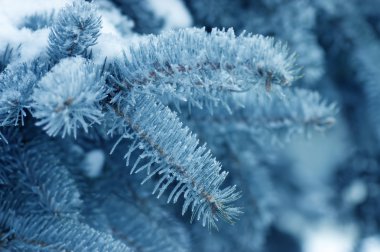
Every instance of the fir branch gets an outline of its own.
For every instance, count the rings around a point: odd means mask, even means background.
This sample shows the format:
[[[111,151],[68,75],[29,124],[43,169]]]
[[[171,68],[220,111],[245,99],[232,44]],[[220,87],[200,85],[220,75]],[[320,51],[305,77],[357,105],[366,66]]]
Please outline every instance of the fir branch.
[[[35,89],[32,97],[33,101],[33,116],[38,119],[37,125],[42,127],[49,135],[54,136],[61,133],[63,137],[72,133],[76,138],[77,129],[81,127],[87,132],[90,125],[94,123],[99,123],[102,116],[100,101],[105,97],[104,84],[104,77],[100,75],[100,72],[95,65],[80,57],[64,59],[42,78]]]
[[[2,193],[0,190],[0,198],[3,204],[7,204],[9,208],[14,209],[18,213],[34,213],[49,214],[57,216],[69,216],[72,218],[77,218],[82,203],[77,186],[59,156],[60,150],[56,147],[56,143],[52,142],[45,136],[41,132],[31,139],[27,140],[19,137],[21,131],[16,131],[18,134],[12,137],[12,132],[8,132],[7,137],[10,143],[1,149],[1,153],[0,164],[3,168],[4,174],[7,180],[6,187]]]
[[[258,85],[265,85],[267,90],[270,90],[272,85],[289,85],[296,77],[297,71],[294,67],[294,55],[290,55],[285,45],[274,41],[274,39],[257,35],[244,34],[236,36],[231,28],[227,31],[214,29],[209,35],[204,29],[191,28],[175,31],[169,31],[157,36],[150,36],[136,47],[130,49],[130,57],[125,56],[123,62],[119,61],[113,66],[112,79],[116,88],[134,89],[135,92],[152,93],[159,96],[162,100],[187,101],[192,105],[200,107],[204,105],[211,107],[219,102],[223,102],[224,96],[229,93],[247,90]]]
[[[190,251],[191,245],[189,235],[183,223],[179,222],[171,214],[171,209],[167,209],[158,202],[151,200],[150,191],[153,185],[142,188],[136,177],[132,177],[125,173],[125,166],[118,160],[113,158],[108,160],[107,166],[111,166],[113,170],[108,170],[105,174],[94,183],[86,188],[91,190],[83,193],[85,200],[85,208],[84,215],[86,220],[90,219],[90,226],[99,226],[100,223],[107,223],[104,229],[136,251],[143,252],[153,251],[172,252],[180,252]],[[123,149],[119,148],[114,155],[117,154],[123,155]]]
[[[63,58],[80,55],[86,55],[88,47],[95,45],[100,34],[101,22],[101,18],[97,13],[95,7],[90,3],[86,2],[83,0],[74,1],[72,5],[68,5],[58,13],[58,15],[51,29],[49,36],[49,42],[48,53],[52,60],[56,62]]]
[[[121,186],[124,190],[120,190],[123,196],[111,194],[102,200],[100,208],[105,215],[108,227],[112,236],[122,241],[130,247],[139,252],[157,251],[168,252],[184,252],[189,251],[190,243],[185,229],[182,224],[174,220],[167,211],[147,198],[139,197],[125,197],[125,184]],[[134,196],[138,196],[138,191],[136,191]]]
[[[183,215],[190,207],[192,212],[191,221],[195,218],[202,221],[203,226],[216,227],[216,222],[220,218],[232,223],[240,213],[240,209],[229,205],[241,196],[236,190],[235,186],[222,189],[220,187],[228,173],[224,171],[222,173],[220,163],[215,160],[207,149],[205,145],[199,146],[199,140],[191,133],[187,127],[184,128],[175,113],[157,101],[152,96],[136,95],[134,104],[121,107],[114,106],[115,113],[124,120],[125,131],[120,139],[131,139],[133,143],[125,156],[128,165],[131,154],[138,149],[143,151],[132,167],[131,173],[137,173],[147,169],[148,175],[142,183],[158,174],[160,178],[152,192],[157,194],[158,199],[172,183],[177,185],[172,189],[167,201],[176,203],[182,193],[185,200],[182,210]]]
[[[107,217],[110,224],[113,228],[113,236],[121,240],[130,240],[126,244],[132,243],[136,249],[136,251],[141,251],[184,252],[189,251],[189,242],[186,238],[185,234],[186,230],[177,222],[163,209],[152,204],[147,204],[143,205],[132,201],[126,202],[119,198],[114,198],[106,201],[111,205],[104,210],[108,213]],[[129,209],[127,214],[123,211],[116,211],[110,209]]]
[[[0,211],[0,227],[8,229],[8,239],[5,244],[5,248],[14,246],[15,242],[18,247],[22,244],[24,249],[38,248],[38,250],[61,251],[116,251],[122,251],[124,252],[131,251],[128,247],[119,241],[113,239],[110,235],[102,233],[92,228],[87,225],[68,218],[59,218],[51,216],[37,215],[30,214],[23,216],[16,215],[9,212]]]
[[[156,16],[152,9],[147,0],[111,0],[114,4],[116,6],[120,8],[121,12],[129,18],[133,20],[133,30],[139,33],[148,34],[154,33],[158,33],[161,28],[162,28],[164,24],[164,20],[161,18]]]
[[[231,97],[229,103],[234,105],[231,108],[232,113],[219,108],[217,108],[213,116],[201,111],[197,111],[188,115],[188,121],[194,127],[202,131],[207,136],[224,135],[233,132],[248,132],[255,141],[264,142],[270,137],[274,140],[287,139],[293,135],[305,132],[309,130],[324,131],[331,127],[335,122],[335,117],[338,111],[335,103],[329,103],[321,98],[318,93],[302,89],[284,89],[279,92],[272,95],[258,95],[254,92],[238,93]]]
[[[37,78],[33,72],[29,68],[26,64],[19,64],[7,67],[4,72],[0,74],[0,126],[16,126],[19,124],[24,125],[24,118],[27,114],[27,111],[30,110],[31,102],[31,95],[34,87],[37,81]]]
[[[15,56],[19,56],[19,50],[21,46],[20,44],[18,47],[14,48],[7,44],[6,47],[3,52],[0,53],[0,73],[4,71],[4,70],[12,60]]]
[[[35,31],[45,28],[49,27],[53,24],[55,13],[53,10],[52,12],[48,13],[49,12],[38,13],[25,17],[21,26],[21,28],[25,28]]]

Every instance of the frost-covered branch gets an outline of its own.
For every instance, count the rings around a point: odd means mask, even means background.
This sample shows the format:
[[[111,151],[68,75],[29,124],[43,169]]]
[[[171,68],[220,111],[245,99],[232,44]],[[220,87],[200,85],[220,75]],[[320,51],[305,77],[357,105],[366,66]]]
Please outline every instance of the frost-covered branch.
[[[59,218],[51,216],[35,215],[30,214],[23,216],[16,215],[11,212],[4,212],[0,210],[0,231],[0,236],[2,243],[2,247],[9,251],[89,251],[107,251],[124,252],[131,251],[128,247],[121,242],[113,239],[111,235],[100,232],[92,228],[87,225],[65,217]]]
[[[95,189],[91,188],[90,193],[85,193],[84,198],[86,199],[85,208],[83,214],[88,224],[93,227],[108,232],[131,248],[137,251],[145,251],[182,252],[189,251],[190,245],[190,241],[183,224],[175,220],[166,209],[160,207],[158,203],[149,199],[150,195],[138,183],[132,179],[126,179],[125,168],[121,167],[117,173],[104,177],[94,185]]]
[[[4,71],[4,70],[7,66],[12,60],[15,56],[15,54],[17,55],[19,50],[21,46],[21,45],[15,48],[11,47],[8,43],[5,48],[0,54],[0,73]]]
[[[185,199],[182,210],[182,215],[191,207],[192,219],[202,220],[203,225],[216,226],[216,222],[221,218],[232,223],[240,213],[240,209],[229,205],[240,197],[234,186],[219,189],[228,173],[221,170],[220,163],[215,160],[205,145],[199,146],[199,140],[191,133],[187,127],[184,127],[175,114],[151,96],[139,95],[134,97],[135,103],[121,107],[114,107],[116,116],[123,118],[125,130],[120,139],[130,139],[132,143],[125,156],[128,166],[131,154],[140,149],[142,152],[132,166],[131,173],[137,173],[146,169],[148,174],[143,183],[154,176],[159,174],[160,178],[152,193],[158,193],[158,198],[173,184],[174,188],[170,192],[167,202],[176,203],[182,194]],[[120,125],[116,124],[116,130]]]
[[[42,133],[37,131],[35,136],[27,140],[21,138],[19,130],[8,130],[4,133],[9,143],[1,148],[1,154],[0,163],[5,178],[4,191],[0,191],[0,200],[3,204],[7,205],[20,214],[32,213],[40,213],[71,217],[76,218],[79,212],[81,205],[81,201],[78,189],[58,154],[61,150],[56,147],[54,142],[50,142]]]
[[[101,18],[97,13],[95,7],[91,4],[82,0],[78,1],[74,1],[72,5],[68,5],[58,13],[50,32],[49,37],[49,42],[48,53],[54,62],[58,62],[60,59],[72,56],[85,55],[89,47],[95,45],[100,34],[101,22]]]
[[[32,97],[33,101],[33,116],[38,119],[37,125],[42,126],[46,130],[49,135],[55,136],[60,133],[64,136],[72,133],[76,138],[77,128],[81,127],[87,132],[89,126],[94,123],[99,123],[102,116],[100,102],[105,96],[104,78],[94,64],[79,57],[63,60],[41,79],[35,89]]]
[[[0,74],[0,126],[23,125],[24,123],[24,118],[27,114],[27,111],[30,110],[31,104],[31,95],[33,91],[33,88],[37,82],[37,78],[33,72],[29,68],[26,64],[19,64],[7,67],[4,72]]]
[[[258,85],[265,85],[266,89],[270,90],[272,85],[288,85],[298,76],[294,64],[294,55],[289,54],[286,46],[271,38],[258,35],[243,34],[239,36],[235,35],[232,29],[226,31],[214,29],[209,35],[204,29],[189,28],[176,31],[169,31],[157,36],[150,36],[136,47],[132,47],[129,52],[129,56],[125,56],[123,62],[117,62],[111,74],[117,86],[128,89],[132,89],[137,92],[148,92],[160,96],[162,100],[186,101],[191,105],[202,107],[205,103],[209,107],[214,105],[223,100],[225,95],[234,92],[244,91]]]
[[[234,105],[231,109],[231,113],[221,108],[215,109],[213,117],[202,111],[197,111],[189,115],[190,122],[196,128],[202,128],[212,135],[217,132],[220,134],[227,134],[237,131],[245,131],[250,133],[254,139],[261,141],[270,138],[275,139],[278,135],[286,138],[296,133],[304,132],[310,130],[324,131],[334,124],[337,111],[336,104],[332,103],[328,103],[320,97],[319,93],[300,89],[284,89],[280,93],[272,95],[259,95],[253,92],[239,93],[234,95],[229,103]]]

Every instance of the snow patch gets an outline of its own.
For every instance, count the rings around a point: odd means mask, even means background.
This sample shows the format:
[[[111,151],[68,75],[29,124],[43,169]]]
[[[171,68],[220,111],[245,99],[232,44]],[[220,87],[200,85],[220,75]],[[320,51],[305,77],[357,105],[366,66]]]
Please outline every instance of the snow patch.
[[[8,43],[13,47],[18,47],[21,43],[21,49],[20,51],[21,57],[20,61],[28,61],[43,53],[44,49],[46,51],[49,29],[42,29],[34,32],[25,28],[19,30],[19,26],[23,21],[25,17],[35,13],[39,13],[50,12],[54,10],[57,11],[73,0],[21,0],[23,1],[15,0],[0,0],[0,45],[0,49],[4,49]]]
[[[301,251],[308,252],[350,252],[354,246],[355,237],[355,230],[351,227],[344,227],[341,225],[331,222],[325,222],[318,225],[309,228],[305,234],[303,242],[303,250]]]
[[[13,0],[0,0],[0,27],[3,28],[3,25],[10,23],[15,26],[21,23],[24,17],[32,14],[37,13],[49,12],[54,10],[56,11],[62,8],[67,4],[73,2],[73,0]],[[3,29],[0,28],[0,33],[3,33]],[[4,20],[7,20],[7,22],[3,23]]]
[[[98,10],[102,17],[102,33],[108,33],[121,35],[129,35],[133,34],[132,29],[134,25],[133,21],[129,19],[124,15],[122,15],[121,11],[110,2],[104,0],[93,2],[98,6]]]
[[[148,0],[148,1],[152,7],[153,11],[155,12],[157,16],[164,18],[165,22],[165,26],[163,29],[165,30],[179,28],[188,27],[192,25],[192,19],[190,14],[187,9],[184,5],[182,1],[178,0],[164,0],[166,1],[158,0]]]
[[[360,203],[364,201],[367,195],[367,190],[366,186],[364,182],[358,179],[359,180],[355,180],[345,191],[343,197],[346,202],[350,204],[356,204]]]
[[[378,237],[369,237],[365,239],[364,238],[363,245],[363,252],[379,252],[380,250],[380,237],[376,236]]]
[[[98,177],[101,173],[105,160],[105,156],[104,152],[100,149],[96,149],[87,153],[81,166],[83,170],[87,177],[93,178]]]

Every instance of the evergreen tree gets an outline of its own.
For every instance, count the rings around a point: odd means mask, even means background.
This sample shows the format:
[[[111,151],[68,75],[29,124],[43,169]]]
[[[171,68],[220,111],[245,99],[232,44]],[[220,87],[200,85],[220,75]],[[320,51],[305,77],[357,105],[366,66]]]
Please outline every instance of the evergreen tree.
[[[175,2],[190,13],[193,19],[193,26],[167,30],[168,17],[160,15],[154,0],[82,0],[54,1],[36,6],[35,10],[17,12],[17,4],[2,0],[0,9],[13,5],[13,15],[4,15],[4,28],[0,28],[0,188],[0,251],[255,251],[259,252],[300,251],[304,244],[303,227],[295,228],[287,218],[298,218],[308,224],[332,216],[340,223],[354,223],[358,234],[354,241],[353,252],[364,252],[366,239],[380,233],[379,162],[379,105],[380,17],[370,1],[290,0],[227,1],[205,0],[162,0],[162,6]],[[327,181],[316,183],[323,197],[318,206],[310,205],[306,174],[298,171],[290,153],[295,139],[313,143],[314,137],[324,132],[330,136],[343,128],[348,132],[344,144],[345,154],[320,169],[327,169]],[[364,191],[360,197],[349,195],[355,188]],[[3,37],[3,30],[13,32],[10,39]],[[341,32],[331,32],[335,25]]]

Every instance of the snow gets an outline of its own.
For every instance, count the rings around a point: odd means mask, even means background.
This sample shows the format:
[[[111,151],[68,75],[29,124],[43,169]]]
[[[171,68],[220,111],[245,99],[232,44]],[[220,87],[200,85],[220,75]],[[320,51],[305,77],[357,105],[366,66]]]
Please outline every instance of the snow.
[[[144,37],[132,32],[133,21],[129,19],[125,16],[121,14],[120,10],[111,3],[107,1],[103,0],[99,0],[94,3],[98,6],[98,10],[102,18],[102,26],[101,33],[97,41],[97,44],[92,47],[93,57],[93,61],[97,64],[103,64],[105,58],[107,58],[108,62],[112,59],[122,59],[124,53],[129,57],[129,49],[132,44],[137,44]]]
[[[325,222],[319,224],[315,226],[311,226],[305,234],[303,244],[303,250],[301,251],[308,252],[351,252],[354,245],[355,235],[355,230],[351,227],[342,227],[342,225],[337,224],[333,222]]]
[[[87,153],[81,166],[83,170],[87,177],[93,178],[98,177],[101,173],[105,160],[105,156],[104,152],[100,149],[96,149]]]
[[[21,61],[27,61],[37,56],[46,48],[47,44],[48,33],[49,33],[48,29],[44,29],[34,32],[30,30],[26,29],[22,29],[20,30],[16,27],[9,25],[11,24],[5,22],[3,26],[2,20],[0,23],[0,47],[1,49],[5,48],[8,43],[13,47],[17,47],[21,44],[22,45],[20,50],[21,56]]]
[[[71,2],[71,0],[48,0],[50,1],[42,0],[0,0],[0,44],[0,49],[4,48],[9,43],[11,46],[16,47],[21,44],[21,61],[27,61],[41,54],[46,49],[49,30],[47,29],[43,29],[34,32],[28,29],[19,29],[19,27],[22,22],[24,17],[36,13],[50,12],[54,10],[57,10],[65,6],[66,4]]]
[[[25,28],[19,29],[24,17],[36,13],[49,13],[53,11],[57,12],[62,8],[74,0],[22,0],[22,5],[20,0],[0,0],[0,49],[5,48],[7,44],[16,47],[21,44],[20,54],[21,54],[20,62],[29,61],[45,52],[48,45],[49,28],[34,31]],[[111,5],[104,7],[105,3],[100,1],[99,5],[103,3],[99,12],[102,16],[102,28],[100,37],[98,39],[98,44],[93,47],[94,59],[95,63],[102,63],[107,55],[108,59],[122,56],[122,51],[125,50],[133,39],[133,34],[127,34],[129,36],[123,36],[117,26],[123,26],[123,30],[126,34],[131,29],[133,23],[119,13],[117,9]]]
[[[367,189],[365,183],[361,180],[357,179],[348,187],[344,193],[343,198],[347,203],[354,205],[360,203],[364,201],[367,195]]]
[[[99,12],[102,17],[102,33],[108,33],[122,35],[120,34],[127,35],[132,33],[132,29],[134,25],[133,21],[126,16],[121,13],[120,9],[116,8],[111,2],[104,0],[99,0],[94,2],[98,7]]]
[[[96,45],[92,47],[92,49],[94,57],[94,62],[97,64],[102,64],[106,56],[108,60],[117,58],[122,57],[124,48],[127,43],[122,37],[117,35],[117,34],[108,33],[104,33],[99,36],[99,37]]]
[[[1,5],[0,14],[0,22],[2,25],[11,22],[11,24],[16,26],[21,22],[23,17],[30,15],[34,13],[38,13],[49,12],[53,10],[57,10],[62,8],[67,4],[72,2],[74,0],[13,0],[0,0],[0,7]],[[5,20],[4,19],[8,22],[5,23],[1,22]]]
[[[164,18],[165,24],[164,30],[188,27],[192,25],[192,19],[190,14],[187,9],[184,5],[182,1],[178,0],[148,0],[154,11],[158,16]]]
[[[36,13],[49,13],[53,11],[57,12],[66,5],[71,3],[74,0],[0,0],[0,49],[4,48],[8,44],[14,47],[21,45],[20,53],[21,57],[19,61],[28,61],[46,52],[48,41],[49,29],[47,28],[34,31],[25,28],[19,29],[24,17]],[[96,45],[92,49],[95,63],[101,64],[106,57],[109,59],[122,57],[124,51],[129,55],[128,48],[132,45],[136,45],[142,40],[147,39],[142,36],[138,36],[131,31],[133,22],[121,14],[117,8],[108,2],[103,0],[98,0],[99,12],[102,16],[102,27],[101,34]],[[156,14],[165,19],[165,29],[171,29],[190,26],[192,22],[191,17],[183,3],[178,0],[149,0],[151,3]]]
[[[363,252],[379,252],[380,250],[380,237],[372,236],[374,237],[369,237],[365,239],[364,238],[363,245]]]

